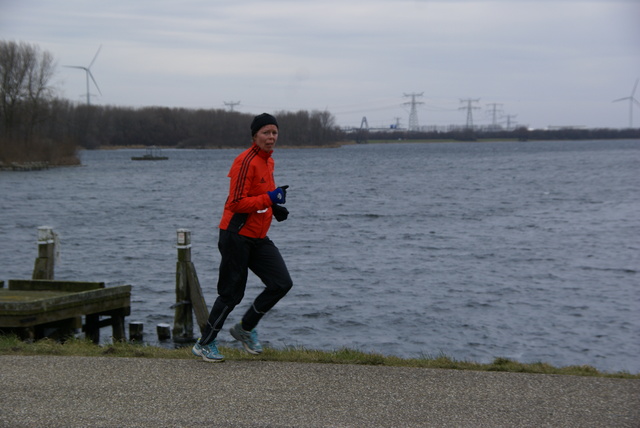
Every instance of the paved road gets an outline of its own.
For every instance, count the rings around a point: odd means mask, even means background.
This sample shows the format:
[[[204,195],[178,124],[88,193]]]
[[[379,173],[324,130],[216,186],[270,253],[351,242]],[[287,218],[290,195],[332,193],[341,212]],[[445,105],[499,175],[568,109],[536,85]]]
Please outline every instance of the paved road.
[[[0,427],[378,427],[640,427],[640,380],[631,380],[542,375],[367,366],[231,361],[220,364],[207,363],[199,359],[187,360],[94,357],[18,356],[0,356]]]

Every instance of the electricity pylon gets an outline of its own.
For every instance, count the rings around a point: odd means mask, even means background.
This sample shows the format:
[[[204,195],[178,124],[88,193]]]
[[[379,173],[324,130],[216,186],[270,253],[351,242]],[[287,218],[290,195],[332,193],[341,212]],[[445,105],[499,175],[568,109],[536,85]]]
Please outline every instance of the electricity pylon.
[[[491,108],[490,112],[492,116],[492,127],[494,130],[498,128],[498,123],[497,121],[498,117],[498,113],[502,110],[498,107],[502,105],[503,104],[495,103],[490,103],[486,105]]]
[[[517,117],[517,115],[505,115],[502,117],[506,118],[506,129],[509,130],[511,130],[513,126],[514,127],[517,122],[513,121],[513,122],[511,121]]]
[[[410,131],[414,131],[419,129],[417,110],[416,106],[419,104],[425,104],[422,102],[417,102],[415,97],[419,97],[423,96],[423,92],[418,94],[419,93],[404,94],[404,97],[411,97],[411,101],[403,104],[406,105],[410,105],[411,107],[409,118],[408,129]]]
[[[224,102],[223,101],[224,105],[228,106],[231,112],[233,112],[236,105],[240,105],[240,101],[236,102]]]
[[[465,99],[467,100],[460,99],[461,104],[462,103],[466,103],[467,105],[459,108],[459,110],[467,110],[467,115],[466,128],[469,129],[473,129],[473,125],[472,110],[477,109],[479,109],[479,107],[475,107],[471,104],[473,103],[477,103],[481,99]]]

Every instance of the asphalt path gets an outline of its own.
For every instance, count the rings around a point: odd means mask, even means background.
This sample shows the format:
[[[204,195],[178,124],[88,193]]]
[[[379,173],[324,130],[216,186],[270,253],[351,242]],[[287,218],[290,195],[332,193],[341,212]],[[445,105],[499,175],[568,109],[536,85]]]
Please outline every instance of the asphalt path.
[[[640,380],[530,374],[371,366],[239,361],[208,363],[200,359],[180,360],[131,358],[38,356],[0,356],[0,427],[378,427],[640,427]]]

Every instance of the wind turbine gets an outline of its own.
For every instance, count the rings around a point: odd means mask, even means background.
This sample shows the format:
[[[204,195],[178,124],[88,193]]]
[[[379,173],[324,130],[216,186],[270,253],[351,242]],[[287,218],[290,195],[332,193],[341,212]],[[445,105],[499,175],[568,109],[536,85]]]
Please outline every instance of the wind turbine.
[[[636,99],[635,98],[635,93],[640,79],[636,79],[635,84],[632,91],[630,96],[617,99],[612,102],[617,102],[627,100],[629,100],[629,128],[633,128],[633,111],[634,103],[640,106],[640,102]]]
[[[102,46],[101,44],[93,59],[90,64],[86,67],[82,66],[64,66],[68,68],[73,68],[80,69],[84,70],[86,74],[86,89],[87,105],[90,105],[90,79],[92,80],[98,92],[102,95],[97,83],[91,72],[91,67],[94,63],[96,61],[97,57],[100,52]]]

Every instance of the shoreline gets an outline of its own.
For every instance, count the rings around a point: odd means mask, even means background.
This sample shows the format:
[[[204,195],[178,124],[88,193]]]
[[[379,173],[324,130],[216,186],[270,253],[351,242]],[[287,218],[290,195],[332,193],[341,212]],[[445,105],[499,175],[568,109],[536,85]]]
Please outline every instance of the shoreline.
[[[339,148],[344,146],[357,145],[396,144],[401,144],[405,143],[414,144],[469,143],[520,143],[525,144],[533,142],[538,142],[593,141],[599,141],[602,139],[587,139],[573,140],[551,139],[534,139],[523,141],[513,138],[483,138],[471,141],[467,140],[445,139],[400,139],[398,140],[392,139],[370,140],[365,143],[358,143],[354,140],[348,140],[325,145],[276,145],[276,150],[305,149],[324,149]],[[230,149],[241,149],[246,148],[246,146],[234,146],[187,147],[173,146],[162,146],[161,149],[165,150],[207,150]],[[79,151],[88,150],[124,150],[129,149],[133,150],[146,149],[150,146],[138,145],[126,146],[100,146],[94,149],[80,148]],[[632,138],[611,138],[610,140],[620,141],[621,140],[636,141],[640,142],[640,139]]]
[[[405,358],[375,354],[344,348],[331,351],[322,351],[303,348],[287,348],[283,349],[265,348],[264,353],[256,356],[245,353],[241,347],[222,346],[221,351],[228,361],[251,361],[301,363],[308,364],[326,364],[398,367],[426,369],[442,369],[458,371],[489,372],[503,372],[605,378],[630,379],[640,380],[640,373],[633,374],[625,371],[613,372],[602,372],[588,365],[557,367],[543,362],[529,363],[522,363],[506,358],[496,358],[490,363],[478,363],[470,361],[460,361],[441,354],[437,357],[427,356],[419,358]],[[158,346],[142,342],[117,342],[109,344],[98,345],[81,338],[72,338],[63,343],[47,338],[30,343],[22,341],[14,336],[5,336],[0,334],[0,356],[63,356],[166,359],[193,359],[190,346],[178,347],[176,343],[169,340],[163,343],[173,345],[173,347]]]

